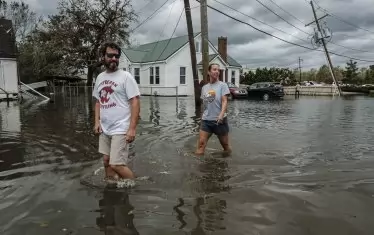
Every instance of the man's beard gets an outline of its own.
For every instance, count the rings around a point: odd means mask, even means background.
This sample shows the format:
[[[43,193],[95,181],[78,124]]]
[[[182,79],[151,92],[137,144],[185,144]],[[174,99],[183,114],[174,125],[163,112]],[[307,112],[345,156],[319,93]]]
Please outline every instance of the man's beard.
[[[119,63],[114,61],[109,61],[111,62],[105,62],[105,64],[104,64],[107,69],[108,70],[113,71],[117,70],[118,66]]]

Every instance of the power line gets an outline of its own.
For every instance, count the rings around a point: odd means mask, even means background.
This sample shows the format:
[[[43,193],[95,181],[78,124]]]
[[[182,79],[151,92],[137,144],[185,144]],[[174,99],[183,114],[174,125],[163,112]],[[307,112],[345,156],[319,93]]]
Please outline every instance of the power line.
[[[328,42],[331,44],[344,48],[349,50],[362,52],[367,53],[374,53],[370,51],[367,51],[359,49],[352,48],[341,45],[333,42]],[[330,14],[326,12],[323,12],[327,14],[323,17],[327,16],[330,16]],[[308,4],[310,4],[306,1],[308,0],[305,0]],[[268,0],[271,1],[273,0]],[[350,36],[345,36],[348,37]]]
[[[184,11],[184,6],[183,8],[180,15],[176,25],[175,26],[175,27],[171,36],[168,41],[163,50],[160,54],[156,61],[158,60],[166,49],[174,35],[178,26]]]
[[[306,40],[299,37],[293,35],[282,30],[272,26],[272,25],[266,23],[251,16],[242,12],[227,5],[217,0],[212,0],[230,9],[243,15],[252,19],[253,20],[263,24],[274,29],[283,33],[289,35],[298,39],[304,42],[309,44],[309,41]]]
[[[351,48],[345,46],[332,42],[329,43],[332,44],[349,50],[361,52],[368,53],[372,53],[372,52],[359,49]],[[291,16],[295,19],[301,23],[305,25],[305,23],[304,23],[298,18],[292,14],[288,11],[287,11],[272,0],[268,0],[270,1],[275,5],[286,13]]]
[[[374,52],[368,51],[367,51],[359,49],[351,48],[332,42],[328,42],[331,44],[342,47],[343,48],[348,49],[354,51],[362,52],[367,53],[372,53]]]
[[[238,19],[219,10],[209,5],[208,6],[209,8],[225,16],[243,24],[247,25],[260,32],[272,37],[289,44],[303,48],[313,51],[317,51],[324,52],[321,50],[315,49],[305,46],[295,43],[291,42],[276,36],[271,34],[256,27],[248,23]],[[374,61],[367,60],[355,58],[348,56],[343,55],[333,52],[329,52],[337,56],[348,58],[354,60],[366,62],[374,62]],[[200,3],[200,0],[196,0],[196,1]]]
[[[149,56],[153,55],[153,53],[154,53],[157,46],[160,41],[162,36],[164,33],[166,26],[169,22],[169,20],[171,13],[173,10],[175,4],[177,0],[174,0],[172,4],[173,4],[170,9],[168,17],[167,17],[163,28],[157,41],[153,47],[152,51],[151,51]],[[145,71],[149,69],[150,67],[147,68],[140,71]],[[157,61],[160,57],[160,56],[155,60]]]
[[[157,46],[165,30],[167,23],[168,25],[169,19],[170,17],[173,9],[176,2],[176,0],[174,0],[172,4],[172,6],[169,12],[169,14],[165,22],[163,29],[160,34],[159,37],[159,38],[155,44],[152,50],[151,54],[153,54],[155,49]]]
[[[255,18],[240,11],[229,6],[228,5],[221,2],[217,0],[212,0],[234,11],[250,18],[256,21],[266,25],[276,30],[291,36],[295,38],[299,39],[299,40],[309,44],[309,41],[306,41],[306,40],[299,37],[293,35],[282,30],[272,26]],[[364,52],[371,53],[373,52],[367,51],[366,51],[358,49],[351,48],[337,44],[337,43],[330,42],[331,44],[345,48],[350,50]]]
[[[374,33],[374,32],[369,30],[356,25],[349,22],[332,13],[324,8],[321,7],[317,2],[313,0],[313,1],[317,6],[319,10],[323,11],[323,12],[332,16],[344,23],[345,23],[351,26],[365,31],[370,33]]]
[[[279,8],[292,17],[304,25],[306,24],[303,22],[298,18],[289,12],[284,9],[275,2],[272,0],[268,0],[270,1]]]
[[[275,2],[272,0],[268,0],[270,1],[279,8],[295,19],[301,23],[305,25],[305,23],[304,23],[298,18],[280,6]],[[359,49],[351,48],[344,46],[333,42],[329,42],[332,44],[349,50],[362,52],[367,53],[372,53],[372,52]],[[329,15],[328,13],[327,15]]]
[[[154,1],[155,0],[149,0],[148,3],[147,3],[142,7],[138,10],[138,13],[141,13],[143,9],[144,9]]]
[[[148,17],[142,22],[129,32],[131,33],[133,32],[144,24],[149,20],[163,7],[169,0],[167,0],[157,9]]]
[[[311,34],[303,30],[292,24],[286,20],[278,14],[261,2],[262,1],[257,0],[255,1],[257,2],[270,11],[284,21],[295,28],[308,35],[312,35]]]

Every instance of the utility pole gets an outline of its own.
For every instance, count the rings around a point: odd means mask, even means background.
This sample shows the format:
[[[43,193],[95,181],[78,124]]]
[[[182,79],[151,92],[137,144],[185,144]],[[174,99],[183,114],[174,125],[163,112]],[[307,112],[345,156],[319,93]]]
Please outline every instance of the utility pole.
[[[301,70],[301,62],[303,61],[299,56],[299,61],[298,59],[299,65],[299,81],[301,84],[301,73],[302,75]]]
[[[341,90],[340,86],[337,81],[336,78],[333,68],[333,66],[330,58],[329,53],[327,49],[325,40],[324,35],[322,32],[319,22],[319,20],[317,17],[314,6],[313,1],[310,1],[310,2],[312,9],[316,25],[317,25],[317,28],[321,36],[321,38],[320,39],[324,48],[325,52],[329,65],[330,71],[334,81],[338,88],[339,96],[341,95]],[[309,25],[314,22],[314,21],[310,23],[305,26]],[[323,18],[322,16],[321,18]]]
[[[203,80],[207,80],[208,75],[209,57],[208,38],[208,26],[207,7],[207,0],[200,0],[200,5],[201,23],[201,27],[202,47],[202,51],[203,71]]]
[[[191,10],[189,0],[184,0],[184,5],[186,18],[188,33],[190,51],[191,59],[192,70],[194,89],[195,103],[195,107],[200,107],[201,105],[200,94],[201,96],[201,90],[199,85],[199,81],[197,69],[196,49],[195,47],[194,36],[192,20],[191,14]]]

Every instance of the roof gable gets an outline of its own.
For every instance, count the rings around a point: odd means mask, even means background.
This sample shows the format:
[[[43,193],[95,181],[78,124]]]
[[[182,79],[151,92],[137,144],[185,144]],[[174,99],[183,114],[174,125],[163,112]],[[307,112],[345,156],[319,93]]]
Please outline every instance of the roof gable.
[[[140,63],[144,63],[158,61],[163,61],[167,59],[176,52],[182,47],[188,43],[188,35],[184,35],[186,36],[182,36],[155,42],[141,45],[135,47],[122,50],[131,62]],[[195,33],[195,37],[200,34],[201,33]]]
[[[125,49],[123,49],[123,52],[129,60],[133,63],[143,63],[159,61],[163,61],[167,59],[174,54],[181,48],[188,43],[188,34],[183,36],[177,37],[140,45],[139,46]],[[237,61],[228,55],[227,58],[227,65],[235,67],[242,67]],[[213,60],[217,56],[219,56],[218,51],[209,40],[209,44],[215,49],[216,54],[209,55],[209,61]],[[201,34],[200,32],[194,34],[194,38]],[[216,55],[212,58],[210,57]]]
[[[210,64],[210,62],[211,62],[216,58],[218,58],[223,65],[224,65],[226,64],[222,58],[219,54],[215,53],[216,54],[210,54],[208,59]],[[204,64],[203,63],[203,61],[201,61],[197,64],[200,65]]]

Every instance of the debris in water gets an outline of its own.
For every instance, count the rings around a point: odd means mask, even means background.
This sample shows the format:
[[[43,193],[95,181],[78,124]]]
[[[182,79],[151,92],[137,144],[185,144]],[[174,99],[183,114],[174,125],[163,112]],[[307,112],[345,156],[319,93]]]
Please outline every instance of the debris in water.
[[[40,227],[48,227],[48,223],[44,222],[42,222],[41,224],[40,222]]]
[[[102,167],[98,168],[98,169],[94,171],[94,175],[98,175],[100,171],[104,170],[104,167]]]

